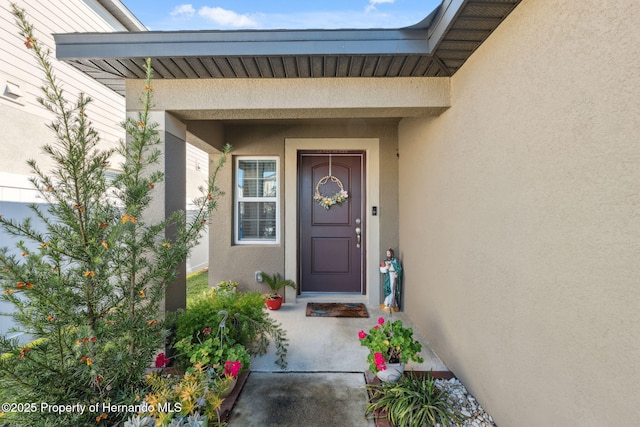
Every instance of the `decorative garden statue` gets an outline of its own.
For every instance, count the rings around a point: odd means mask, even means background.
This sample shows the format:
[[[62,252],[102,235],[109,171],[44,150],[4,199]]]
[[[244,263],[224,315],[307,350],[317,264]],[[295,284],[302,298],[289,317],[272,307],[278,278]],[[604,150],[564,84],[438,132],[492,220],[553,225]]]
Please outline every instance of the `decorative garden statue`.
[[[399,262],[396,258],[392,248],[388,248],[386,254],[386,259],[380,263],[380,270],[384,277],[384,290],[385,298],[383,304],[379,307],[383,310],[388,311],[398,311],[399,307],[401,292],[402,268]]]

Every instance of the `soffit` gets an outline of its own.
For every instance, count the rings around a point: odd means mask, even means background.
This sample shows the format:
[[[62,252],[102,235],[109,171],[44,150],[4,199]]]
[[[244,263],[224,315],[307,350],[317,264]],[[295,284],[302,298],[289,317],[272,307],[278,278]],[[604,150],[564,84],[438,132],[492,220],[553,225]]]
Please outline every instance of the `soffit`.
[[[55,35],[58,59],[68,63],[121,94],[125,93],[125,79],[144,79],[144,58],[151,56],[155,79],[261,78],[404,77],[444,77],[453,75],[521,0],[444,0],[442,4],[422,21],[414,26],[400,29],[343,30],[188,31],[166,32],[103,33],[79,33]]]

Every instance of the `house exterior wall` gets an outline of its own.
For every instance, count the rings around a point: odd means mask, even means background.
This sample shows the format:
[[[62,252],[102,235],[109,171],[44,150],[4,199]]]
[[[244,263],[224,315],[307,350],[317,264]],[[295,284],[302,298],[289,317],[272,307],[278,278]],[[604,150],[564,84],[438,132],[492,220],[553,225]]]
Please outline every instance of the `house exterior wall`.
[[[43,75],[31,53],[26,48],[20,36],[11,11],[11,1],[2,1],[0,6],[0,120],[3,135],[0,147],[0,213],[16,220],[34,216],[28,208],[29,204],[42,202],[29,180],[31,170],[27,165],[27,159],[35,159],[40,167],[45,171],[52,167],[49,159],[42,154],[41,146],[54,141],[54,133],[45,125],[51,122],[52,116],[38,103],[37,98],[42,96],[41,89]],[[30,0],[16,2],[18,6],[26,10],[29,21],[34,25],[37,41],[51,48],[53,67],[69,101],[73,101],[81,91],[90,95],[94,101],[87,109],[87,113],[102,138],[103,149],[114,147],[125,135],[119,124],[124,117],[124,98],[73,67],[55,60],[55,45],[52,34],[63,32],[126,31],[125,27],[112,16],[95,0]],[[0,233],[0,247],[13,248],[17,238]],[[0,334],[5,334],[12,326],[12,320],[3,315],[0,319]],[[5,303],[0,302],[0,312],[7,312],[12,308]]]
[[[449,94],[449,79],[438,77],[417,78],[386,78],[383,85],[381,78],[321,78],[263,79],[248,78],[228,79],[159,79],[154,81],[154,103],[157,108],[174,111],[178,117],[188,120],[226,120],[287,119],[372,118],[409,117],[439,114],[450,105]],[[142,80],[126,80],[126,93],[140,93],[145,85]],[[138,106],[137,98],[127,95],[127,110],[135,110]]]
[[[384,247],[398,245],[398,218],[397,187],[398,172],[397,145],[397,120],[349,120],[302,122],[295,124],[250,124],[226,125],[224,129],[224,141],[233,145],[233,155],[267,155],[280,157],[280,245],[233,245],[233,161],[223,170],[219,184],[226,193],[213,217],[210,229],[210,255],[209,283],[214,284],[222,280],[237,280],[243,289],[268,291],[266,285],[255,282],[255,272],[260,270],[269,273],[280,272],[295,280],[291,275],[291,265],[297,261],[285,257],[285,222],[296,222],[295,209],[288,209],[285,199],[292,197],[286,193],[284,183],[285,165],[293,165],[289,158],[285,162],[285,140],[289,138],[303,139],[309,138],[310,142],[323,138],[375,138],[379,140],[376,160],[379,164],[371,165],[372,169],[379,171],[375,181],[381,183],[370,188],[377,198],[380,215],[371,218],[371,199],[367,204],[369,224],[378,221],[380,247],[371,248],[369,255],[375,265],[384,254]],[[379,277],[369,277],[369,295],[379,284]],[[309,149],[319,148],[310,144]]]
[[[39,147],[52,141],[52,133],[44,124],[51,121],[51,115],[36,101],[42,94],[40,90],[43,75],[18,33],[11,11],[10,2],[1,2],[0,7],[0,56],[6,60],[0,61],[0,114],[3,124],[3,143],[0,147],[0,171],[25,175],[27,158],[35,158],[45,169],[51,166],[42,155]],[[35,28],[38,42],[51,48],[53,66],[69,100],[73,100],[81,92],[89,94],[94,100],[86,112],[101,136],[104,147],[114,147],[125,135],[119,124],[124,119],[124,98],[68,64],[55,61],[55,45],[52,34],[68,32],[127,31],[124,27],[111,17],[96,0],[36,0],[16,3],[27,11],[28,18]],[[18,88],[22,96],[11,95],[6,89],[8,83]],[[3,180],[0,186],[11,185]]]
[[[186,144],[186,183],[187,215],[191,215],[195,207],[193,203],[194,199],[203,195],[197,188],[206,186],[207,178],[209,171],[209,157],[208,153],[190,144]],[[196,272],[208,267],[208,230],[205,231],[199,244],[193,248],[187,261],[186,271],[187,275]]]
[[[400,172],[400,253],[405,269],[407,314],[417,323],[446,365],[458,375],[501,426],[574,426],[637,425],[640,421],[636,397],[640,395],[640,286],[640,143],[640,26],[640,4],[633,0],[615,2],[524,0],[451,79],[451,108],[437,118],[403,119],[399,126]]]
[[[379,246],[368,251],[368,264],[377,266],[387,247],[398,245],[398,195],[397,116],[427,116],[439,114],[449,106],[449,80],[445,78],[387,79],[381,87],[379,79],[292,79],[285,81],[277,79],[183,79],[154,81],[154,108],[159,111],[167,111],[187,124],[187,141],[199,147],[220,149],[226,143],[233,145],[233,155],[275,155],[280,157],[281,179],[285,172],[285,139],[290,138],[380,138],[375,176],[380,188],[374,189],[379,195],[378,238]],[[241,288],[267,291],[266,285],[255,282],[255,271],[286,273],[289,279],[291,265],[296,262],[285,255],[283,234],[278,246],[245,246],[233,244],[233,161],[219,175],[220,186],[228,194],[220,202],[213,216],[209,230],[209,282],[211,286],[223,280],[239,280]],[[131,95],[142,91],[144,82],[137,80],[126,80],[126,92]],[[379,276],[372,267],[368,278],[369,286],[379,287]],[[281,227],[285,218],[294,218],[295,212],[285,211],[284,202],[281,206]],[[138,106],[134,96],[127,96],[127,110],[134,111]],[[376,304],[378,292],[370,292],[371,303]]]

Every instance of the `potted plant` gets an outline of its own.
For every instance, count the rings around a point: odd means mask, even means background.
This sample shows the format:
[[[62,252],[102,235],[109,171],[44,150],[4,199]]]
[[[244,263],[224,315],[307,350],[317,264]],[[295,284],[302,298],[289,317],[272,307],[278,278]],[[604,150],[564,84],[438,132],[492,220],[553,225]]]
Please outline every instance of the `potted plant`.
[[[217,293],[218,292],[236,292],[239,282],[236,281],[226,280],[218,283],[215,288]]]
[[[358,334],[361,346],[366,346],[369,350],[367,358],[371,372],[377,375],[382,381],[391,382],[395,382],[401,377],[404,370],[404,365],[410,360],[420,363],[425,360],[419,355],[422,349],[422,344],[413,338],[413,332],[412,328],[405,327],[400,319],[392,322],[386,322],[384,318],[380,317],[376,325],[370,329],[368,334],[361,330]]]
[[[191,365],[200,364],[207,368],[211,368],[220,376],[227,373],[225,362],[230,361],[238,362],[241,368],[248,369],[250,362],[250,356],[245,347],[236,342],[221,331],[214,334],[211,327],[205,327],[202,332],[203,337],[198,333],[195,341],[190,337],[181,339],[175,343],[173,347],[178,351],[176,358],[184,364],[187,360]]]
[[[393,426],[407,426],[411,427],[436,426],[446,427],[462,425],[468,417],[464,415],[460,407],[456,405],[450,391],[439,381],[429,375],[419,377],[414,373],[405,374],[397,383],[385,382],[367,385],[371,400],[366,409],[366,415],[375,418],[386,418]]]
[[[260,275],[263,281],[267,283],[273,293],[267,295],[265,302],[268,309],[273,310],[278,310],[282,303],[283,297],[277,292],[286,287],[290,287],[296,290],[296,285],[294,281],[287,279],[282,278],[280,274],[276,273],[272,275],[266,274],[268,273],[261,272]]]
[[[225,329],[228,339],[243,345],[251,356],[258,356],[266,354],[271,344],[275,346],[277,359],[273,362],[283,369],[287,369],[286,356],[288,348],[288,341],[286,337],[286,332],[276,320],[270,316],[266,307],[264,294],[258,291],[219,292],[211,289],[197,297],[190,303],[187,309],[179,313],[176,317],[174,343],[186,338],[191,342],[196,343],[203,338],[204,331],[213,325],[219,325],[224,319],[223,312],[229,313]],[[187,357],[184,362],[189,362]]]

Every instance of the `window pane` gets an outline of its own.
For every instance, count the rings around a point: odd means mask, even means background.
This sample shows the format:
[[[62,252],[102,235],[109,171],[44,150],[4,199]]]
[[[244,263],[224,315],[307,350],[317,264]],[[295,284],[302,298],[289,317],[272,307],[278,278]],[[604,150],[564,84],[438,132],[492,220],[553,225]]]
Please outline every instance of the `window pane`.
[[[276,202],[239,202],[239,226],[238,235],[240,240],[276,240]]]
[[[276,178],[276,160],[240,160],[238,163],[238,176],[237,183],[238,187],[237,191],[240,198],[247,197],[276,197],[277,193]]]
[[[276,164],[275,160],[270,160],[268,161],[260,161],[259,168],[260,173],[260,177],[259,188],[261,192],[259,195],[261,197],[276,197]]]
[[[255,197],[256,192],[255,189],[255,183],[257,176],[257,164],[255,160],[240,160],[238,163],[238,178],[237,182],[238,188],[238,197]]]

